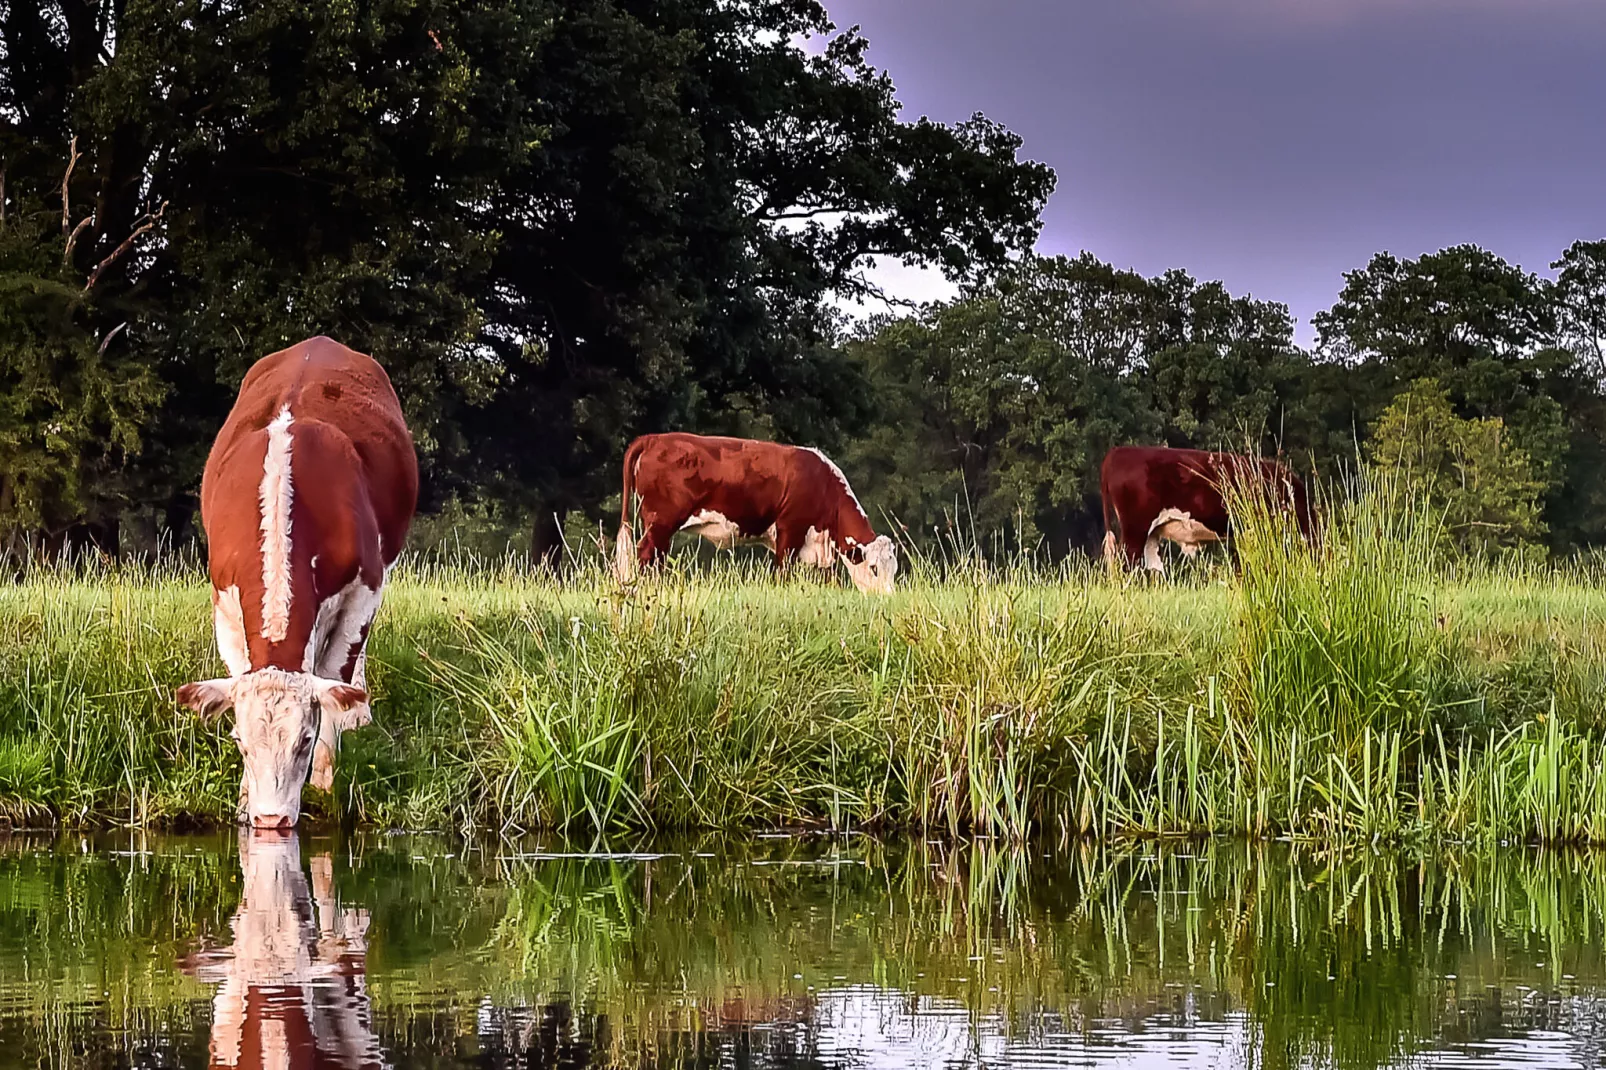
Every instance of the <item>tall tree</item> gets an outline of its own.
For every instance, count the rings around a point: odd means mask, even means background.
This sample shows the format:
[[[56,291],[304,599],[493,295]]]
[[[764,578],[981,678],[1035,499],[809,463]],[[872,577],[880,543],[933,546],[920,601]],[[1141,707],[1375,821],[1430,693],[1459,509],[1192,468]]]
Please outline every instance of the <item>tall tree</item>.
[[[877,399],[875,424],[845,454],[867,500],[887,507],[920,534],[957,521],[961,538],[975,532],[1001,532],[1031,544],[1042,537],[1054,553],[1098,542],[1097,468],[1104,451],[1120,442],[1151,440],[1160,430],[1141,383],[1134,378],[1154,329],[1152,287],[1142,276],[1112,268],[1085,254],[1077,258],[1028,258],[996,280],[971,288],[960,300],[924,309],[920,315],[883,323],[852,347],[853,355],[864,362]]]
[[[1233,297],[1220,282],[1201,283],[1175,269],[1152,282],[1155,323],[1143,369],[1163,424],[1162,437],[1169,446],[1250,451],[1271,454],[1291,450],[1302,467],[1328,450],[1326,426],[1331,415],[1330,397],[1312,389],[1311,359],[1293,343],[1293,321],[1286,306],[1249,297]]]
[[[1553,293],[1558,323],[1558,340],[1576,356],[1580,365],[1601,389],[1606,390],[1606,240],[1574,242],[1551,266],[1558,274]]]
[[[828,443],[862,406],[862,383],[834,349],[827,300],[869,291],[864,269],[877,256],[935,265],[957,279],[968,278],[1030,244],[1054,177],[1046,167],[1018,160],[1019,138],[980,117],[954,127],[900,120],[890,80],[865,60],[866,41],[853,30],[836,32],[814,0],[709,3],[699,0],[574,0],[564,5],[532,68],[531,96],[550,132],[525,171],[500,187],[489,208],[504,229],[487,316],[499,329],[487,337],[508,378],[475,426],[476,482],[528,489],[545,515],[596,505],[615,484],[612,463],[631,434],[681,426]]]
[[[1599,478],[1576,452],[1575,424],[1587,416],[1591,392],[1570,352],[1555,348],[1556,318],[1551,292],[1534,276],[1475,246],[1454,246],[1410,261],[1379,253],[1364,269],[1349,273],[1336,305],[1316,317],[1320,349],[1326,358],[1351,366],[1357,381],[1357,423],[1369,425],[1396,394],[1416,379],[1435,378],[1461,418],[1500,418],[1513,445],[1528,455],[1542,483],[1553,546],[1563,548],[1594,537],[1600,522],[1574,513],[1571,502],[1598,496],[1588,485]]]
[[[1019,139],[981,117],[956,126],[899,120],[890,81],[868,64],[857,32],[836,32],[815,0],[367,0],[352,6],[273,0],[238,6],[203,0],[0,0],[0,153],[16,190],[47,190],[74,136],[86,150],[72,183],[75,203],[94,206],[71,265],[82,275],[160,212],[160,223],[98,280],[90,334],[127,322],[117,342],[168,386],[165,405],[150,419],[127,499],[161,503],[172,521],[187,516],[206,447],[249,361],[309,333],[325,332],[378,356],[392,373],[420,443],[433,500],[455,490],[561,509],[600,503],[618,447],[633,432],[665,427],[749,428],[786,437],[827,437],[861,406],[853,368],[836,353],[827,300],[865,291],[864,266],[879,255],[932,264],[963,279],[1030,244],[1053,174],[1017,157]]]
[[[14,190],[47,187],[72,142],[85,150],[68,189],[85,214],[71,266],[86,274],[134,237],[139,244],[97,275],[94,332],[126,324],[114,343],[168,386],[119,501],[104,502],[107,511],[142,501],[159,506],[176,525],[188,518],[206,449],[244,370],[256,357],[313,333],[328,333],[380,357],[395,378],[426,456],[453,442],[450,403],[495,377],[473,342],[481,323],[473,290],[485,277],[493,234],[474,226],[464,207],[486,198],[491,181],[526,157],[535,133],[515,84],[551,12],[544,4],[516,0],[466,7],[441,0],[372,0],[355,9],[282,0],[232,6],[199,0],[0,0],[0,142]]]

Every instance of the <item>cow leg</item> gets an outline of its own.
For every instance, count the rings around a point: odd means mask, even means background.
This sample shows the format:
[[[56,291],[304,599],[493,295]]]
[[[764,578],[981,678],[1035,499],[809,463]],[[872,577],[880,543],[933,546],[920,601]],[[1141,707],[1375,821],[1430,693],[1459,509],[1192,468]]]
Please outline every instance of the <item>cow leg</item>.
[[[318,739],[315,747],[310,778],[312,785],[324,791],[332,790],[334,767],[339,748],[340,730],[336,726],[332,717],[326,716],[321,719]],[[365,669],[367,650],[363,649],[358,653],[355,666],[347,682],[366,690]],[[366,702],[359,708],[367,713],[371,721],[371,713]]]
[[[675,533],[688,517],[667,520],[657,517],[651,517],[644,520],[644,532],[638,546],[638,562],[641,567],[656,566],[669,549]]]
[[[1146,541],[1145,529],[1140,528],[1136,525],[1129,525],[1123,521],[1121,528],[1122,543],[1128,567],[1135,568],[1147,563],[1148,548]]]
[[[362,588],[360,580],[345,592],[345,602],[314,666],[315,673],[325,679],[338,679],[366,690],[366,642],[382,596],[383,580],[375,591]],[[321,717],[318,739],[315,745],[310,776],[311,785],[325,791],[332,790],[335,763],[339,748],[340,731],[331,715]],[[362,721],[372,719],[368,703],[364,701],[362,706],[348,713]]]
[[[778,523],[774,527],[774,573],[779,578],[784,578],[789,575],[792,562],[804,544],[806,532]]]

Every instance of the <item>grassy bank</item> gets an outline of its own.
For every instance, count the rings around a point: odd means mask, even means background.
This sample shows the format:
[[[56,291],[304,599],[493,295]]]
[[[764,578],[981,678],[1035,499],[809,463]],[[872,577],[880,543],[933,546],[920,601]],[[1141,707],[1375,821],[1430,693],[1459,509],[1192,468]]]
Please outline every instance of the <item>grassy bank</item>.
[[[1246,534],[1244,577],[1203,570],[1170,585],[1118,584],[1091,570],[919,568],[895,597],[878,599],[802,577],[783,585],[736,563],[686,570],[622,594],[600,570],[583,566],[560,581],[514,569],[410,565],[396,574],[369,651],[376,724],[346,737],[334,797],[309,800],[313,814],[385,827],[692,827],[789,824],[1016,835],[1031,827],[1064,835],[1223,832],[1312,836],[1605,841],[1606,597],[1585,567],[1454,571],[1421,552],[1411,533],[1374,526],[1357,512],[1317,558]],[[36,572],[0,591],[0,808],[14,824],[205,823],[231,820],[239,759],[223,725],[202,723],[169,699],[177,684],[219,671],[200,574],[174,568]]]

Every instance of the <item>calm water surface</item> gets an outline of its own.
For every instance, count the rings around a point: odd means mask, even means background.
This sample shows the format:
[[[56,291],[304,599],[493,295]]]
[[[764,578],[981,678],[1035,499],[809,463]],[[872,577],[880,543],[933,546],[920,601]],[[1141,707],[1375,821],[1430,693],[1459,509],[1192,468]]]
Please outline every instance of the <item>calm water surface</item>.
[[[393,836],[347,838],[224,835],[205,838],[0,839],[0,1066],[462,1067],[1343,1066],[1602,1066],[1606,1029],[1606,856],[1515,851],[1422,857],[1236,844],[1033,849],[801,837],[684,842],[608,854],[545,842],[504,843]]]

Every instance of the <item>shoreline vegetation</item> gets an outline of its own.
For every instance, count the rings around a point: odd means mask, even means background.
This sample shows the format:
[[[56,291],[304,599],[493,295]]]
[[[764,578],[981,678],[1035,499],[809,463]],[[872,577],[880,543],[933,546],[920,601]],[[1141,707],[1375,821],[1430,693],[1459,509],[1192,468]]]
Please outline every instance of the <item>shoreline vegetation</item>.
[[[1606,843],[1606,596],[1598,564],[1467,564],[1444,552],[1432,516],[1405,506],[1376,478],[1331,506],[1319,549],[1307,549],[1280,518],[1241,500],[1236,570],[1221,556],[1184,566],[1170,582],[1111,576],[1095,564],[984,563],[978,553],[914,554],[894,596],[874,599],[808,574],[775,583],[762,556],[679,562],[626,592],[607,577],[605,556],[573,561],[559,577],[510,563],[408,559],[393,577],[369,647],[376,723],[345,738],[332,795],[307,790],[310,821],[393,829],[562,829],[570,833],[789,826],[1008,838],[1233,835],[1338,841]],[[34,567],[0,593],[0,814],[10,826],[208,826],[233,822],[238,753],[223,724],[204,722],[171,701],[177,685],[218,669],[202,570],[176,557],[153,566]]]

